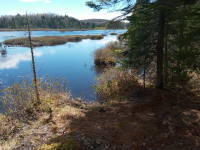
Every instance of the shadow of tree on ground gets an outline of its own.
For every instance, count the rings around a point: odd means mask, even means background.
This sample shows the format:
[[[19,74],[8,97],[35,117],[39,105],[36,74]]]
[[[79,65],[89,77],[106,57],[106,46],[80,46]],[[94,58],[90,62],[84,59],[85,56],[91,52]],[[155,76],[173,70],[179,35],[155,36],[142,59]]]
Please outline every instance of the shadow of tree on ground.
[[[130,101],[120,102],[116,102],[110,105],[99,106],[95,106],[83,111],[84,115],[81,117],[76,117],[69,115],[64,116],[65,120],[70,120],[70,131],[67,127],[61,136],[58,136],[50,140],[49,143],[57,141],[59,144],[53,149],[62,149],[105,150],[113,150],[111,149],[120,150],[145,150],[164,149],[175,150],[179,149],[184,150],[188,149],[197,150],[200,148],[200,103],[199,98],[191,93],[179,94],[166,91],[148,90],[141,96],[133,95]],[[71,146],[68,146],[63,147],[64,144]]]

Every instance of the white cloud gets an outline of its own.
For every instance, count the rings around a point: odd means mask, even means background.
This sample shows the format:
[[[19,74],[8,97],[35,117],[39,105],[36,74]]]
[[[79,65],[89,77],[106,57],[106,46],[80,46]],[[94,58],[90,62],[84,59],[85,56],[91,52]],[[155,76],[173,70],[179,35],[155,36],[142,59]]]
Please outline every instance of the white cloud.
[[[44,0],[19,0],[22,2],[35,2],[42,1]]]
[[[52,3],[52,1],[50,0],[45,0],[45,3]]]
[[[7,57],[3,58],[0,59],[0,70],[7,69],[16,69],[18,68],[18,64],[23,61],[30,61],[31,59],[31,54],[28,52],[24,53],[21,53],[9,55]],[[34,55],[36,56],[34,57],[38,57],[42,56],[42,52],[38,51],[35,51]]]
[[[52,1],[50,0],[20,0],[18,1],[25,2],[29,2],[27,3],[36,2],[41,2],[42,1],[46,3],[52,3]]]

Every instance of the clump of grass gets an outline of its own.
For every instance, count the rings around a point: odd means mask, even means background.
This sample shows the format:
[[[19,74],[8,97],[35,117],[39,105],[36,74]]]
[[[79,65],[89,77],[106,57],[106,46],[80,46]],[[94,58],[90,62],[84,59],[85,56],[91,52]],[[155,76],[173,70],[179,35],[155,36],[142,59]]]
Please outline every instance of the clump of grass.
[[[96,92],[99,94],[100,98],[105,99],[119,98],[128,96],[135,91],[140,88],[140,84],[138,82],[137,75],[136,77],[135,73],[130,70],[126,69],[125,69],[113,68],[115,69],[110,69],[108,70],[95,80],[97,81],[95,88]]]
[[[75,35],[71,36],[50,36],[34,37],[32,39],[32,43],[34,47],[45,46],[51,46],[60,45],[64,44],[68,42],[79,42],[84,39],[99,40],[104,38],[104,35]],[[18,38],[16,39],[10,39],[5,41],[5,44],[8,46],[20,46],[29,47],[29,42],[28,38]]]
[[[119,35],[116,33],[110,33],[110,35]]]
[[[60,101],[58,100],[64,99],[60,97],[66,96],[65,97],[65,99],[69,99],[69,95],[66,91],[64,83],[62,84],[57,78],[52,80],[48,79],[41,79],[37,81],[40,95],[41,103],[38,107],[35,103],[36,101],[35,89],[35,85],[25,80],[19,83],[16,83],[11,86],[7,88],[2,90],[2,95],[0,99],[0,101],[3,105],[5,110],[5,114],[13,117],[24,121],[37,118],[37,114],[42,111],[44,112],[48,112],[51,105],[51,104],[55,104],[55,101],[57,101],[57,105]]]
[[[73,150],[78,149],[80,148],[78,144],[74,138],[73,140],[73,138],[66,135],[67,136],[62,136],[57,138],[51,139],[49,144],[45,144],[40,147],[39,149],[43,149],[56,150]]]
[[[0,145],[5,141],[3,140],[7,140],[9,136],[10,137],[13,137],[15,133],[19,131],[19,129],[23,127],[23,124],[19,122],[20,121],[12,117],[8,116],[7,116],[0,114]]]
[[[94,53],[94,62],[96,66],[115,66],[117,62],[118,59],[122,57],[121,52],[122,52],[124,48],[123,46],[118,43],[120,42],[110,42],[104,47],[100,48],[95,51],[94,51],[93,55]]]

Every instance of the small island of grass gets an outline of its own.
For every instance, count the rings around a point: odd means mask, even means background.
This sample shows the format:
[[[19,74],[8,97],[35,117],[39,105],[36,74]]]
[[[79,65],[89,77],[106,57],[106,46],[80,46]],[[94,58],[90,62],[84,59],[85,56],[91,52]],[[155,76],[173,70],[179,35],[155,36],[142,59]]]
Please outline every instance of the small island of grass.
[[[116,33],[110,33],[110,35],[119,35]]]
[[[45,46],[51,46],[60,45],[64,44],[68,42],[79,42],[84,39],[99,40],[103,39],[104,37],[104,35],[74,35],[72,36],[51,36],[33,37],[32,39],[32,43],[34,47]],[[5,41],[5,44],[10,47],[17,46],[29,47],[29,39],[27,38],[17,38],[15,39],[10,39]]]
[[[106,45],[104,46],[106,47],[102,47],[94,51],[93,56],[94,54],[94,62],[96,66],[101,67],[110,67],[115,66],[118,60],[123,57],[124,50],[122,49],[124,49],[123,45],[120,45],[120,43],[116,41],[114,42],[110,42]]]

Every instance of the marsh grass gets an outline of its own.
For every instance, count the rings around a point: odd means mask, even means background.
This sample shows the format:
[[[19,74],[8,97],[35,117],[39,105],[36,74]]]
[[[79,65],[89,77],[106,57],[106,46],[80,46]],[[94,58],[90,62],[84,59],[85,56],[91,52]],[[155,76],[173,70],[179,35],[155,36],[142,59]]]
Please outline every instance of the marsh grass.
[[[32,102],[36,98],[34,92],[34,86],[27,79],[20,83],[13,84],[13,85],[2,91],[4,95],[0,99],[6,107],[6,111],[4,114],[0,114],[0,149],[14,149],[17,147],[21,147],[18,149],[24,149],[22,142],[27,146],[23,141],[34,141],[34,146],[42,146],[41,149],[73,149],[77,147],[77,143],[71,136],[67,136],[63,138],[57,135],[63,132],[63,128],[67,129],[69,127],[70,123],[68,116],[73,116],[78,117],[83,116],[82,109],[79,108],[79,104],[82,108],[84,106],[86,107],[80,99],[76,100],[72,100],[70,93],[66,92],[65,84],[65,80],[60,80],[57,78],[48,79],[50,78],[46,78],[38,80],[38,84],[40,95],[41,104],[35,106]],[[45,145],[43,136],[49,139]],[[52,112],[52,115],[50,115],[50,108]],[[29,149],[31,147],[25,148]]]
[[[99,40],[104,38],[104,35],[75,35],[71,36],[48,36],[36,37],[32,37],[32,43],[34,47],[45,46],[51,46],[60,45],[64,44],[68,42],[79,42],[84,39]],[[10,39],[5,41],[5,44],[8,46],[20,46],[29,47],[30,44],[28,38],[18,38],[16,39]]]
[[[33,120],[37,118],[38,113],[44,111],[48,112],[49,111],[49,107],[51,107],[51,104],[57,104],[54,102],[58,99],[62,99],[61,97],[65,96],[66,100],[68,97],[68,100],[70,96],[66,91],[66,89],[64,81],[62,82],[57,78],[51,80],[49,79],[41,79],[37,81],[39,91],[41,100],[41,104],[39,106],[35,104],[36,97],[35,92],[34,84],[33,84],[26,79],[26,80],[13,84],[10,86],[2,90],[2,95],[0,99],[1,103],[2,103],[5,110],[5,114],[16,118],[19,120],[23,120],[24,121],[29,120]],[[61,101],[57,101],[58,104]]]
[[[120,58],[122,58],[121,52],[123,51],[124,47],[125,46],[120,45],[120,43],[116,41],[114,42],[110,42],[104,47],[102,47],[94,51],[93,55],[94,57],[94,62],[96,66],[115,66],[117,62]]]
[[[116,33],[110,33],[110,35],[119,35]]]
[[[128,96],[135,91],[140,88],[140,84],[138,83],[138,79],[136,75],[133,71],[126,69],[114,68],[108,70],[99,77],[96,80],[96,84],[95,89],[96,91],[102,99],[107,99],[120,98]]]

